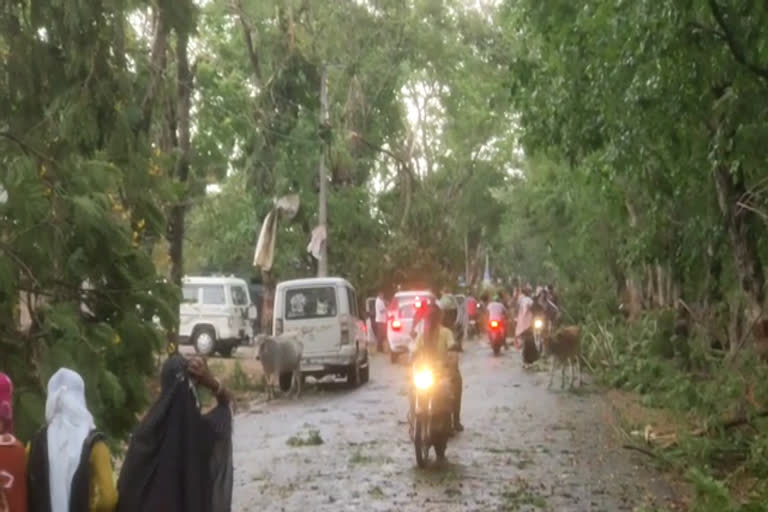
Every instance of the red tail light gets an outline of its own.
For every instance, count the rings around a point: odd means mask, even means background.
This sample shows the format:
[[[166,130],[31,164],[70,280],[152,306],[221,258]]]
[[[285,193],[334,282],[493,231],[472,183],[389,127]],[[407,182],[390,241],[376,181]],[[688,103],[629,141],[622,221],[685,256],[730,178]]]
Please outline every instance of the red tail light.
[[[396,331],[401,329],[401,322],[398,320],[393,320],[391,323],[391,325],[392,329]]]
[[[490,324],[491,328],[495,329],[499,327],[499,322],[495,320],[491,320]]]

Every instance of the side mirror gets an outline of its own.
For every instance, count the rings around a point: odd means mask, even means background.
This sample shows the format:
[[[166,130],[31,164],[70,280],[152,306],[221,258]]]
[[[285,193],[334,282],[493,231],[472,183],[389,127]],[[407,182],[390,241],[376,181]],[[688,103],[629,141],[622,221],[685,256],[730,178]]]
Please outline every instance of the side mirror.
[[[249,319],[252,320],[256,320],[258,316],[258,311],[256,305],[252,305],[248,307],[247,314]]]

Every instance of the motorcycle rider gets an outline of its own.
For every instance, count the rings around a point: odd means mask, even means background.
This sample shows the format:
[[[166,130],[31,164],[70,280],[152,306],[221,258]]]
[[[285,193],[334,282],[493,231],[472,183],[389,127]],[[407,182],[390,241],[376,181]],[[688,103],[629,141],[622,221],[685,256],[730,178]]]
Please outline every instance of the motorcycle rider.
[[[506,317],[507,313],[505,305],[501,301],[498,293],[487,306],[488,322],[495,320],[500,322],[504,337],[504,348],[508,350],[508,345],[506,341],[507,327],[507,322]]]
[[[460,334],[459,330],[461,327],[459,323],[459,309],[458,304],[454,296],[446,291],[443,291],[438,302],[443,313],[442,325],[452,331],[457,347],[457,351],[463,352],[462,341],[463,330]]]
[[[416,339],[413,359],[424,357],[442,363],[449,373],[454,402],[453,429],[457,432],[462,432],[464,428],[460,420],[463,382],[458,363],[458,347],[451,330],[443,325],[445,311],[450,311],[451,306],[450,300],[444,297],[436,304],[427,304],[427,315],[425,319],[425,329]],[[414,400],[413,387],[410,386],[410,417],[412,418],[414,407]]]

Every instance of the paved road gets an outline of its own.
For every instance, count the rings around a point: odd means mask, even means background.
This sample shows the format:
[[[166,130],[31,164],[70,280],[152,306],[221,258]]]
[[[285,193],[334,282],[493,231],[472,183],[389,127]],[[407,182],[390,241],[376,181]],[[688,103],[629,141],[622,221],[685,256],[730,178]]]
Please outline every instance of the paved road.
[[[587,390],[575,393],[559,391],[559,374],[552,391],[546,389],[547,374],[522,370],[519,353],[511,351],[493,359],[486,344],[475,341],[468,343],[461,364],[464,381],[464,423],[467,430],[449,442],[446,465],[418,470],[404,420],[407,407],[404,366],[393,366],[385,356],[373,358],[371,383],[353,391],[331,385],[309,391],[297,401],[282,399],[256,406],[251,412],[237,416],[235,438],[235,483],[233,511],[491,511],[495,510],[628,511],[668,491],[635,454],[616,447],[611,430],[606,426],[607,410],[600,396]]]

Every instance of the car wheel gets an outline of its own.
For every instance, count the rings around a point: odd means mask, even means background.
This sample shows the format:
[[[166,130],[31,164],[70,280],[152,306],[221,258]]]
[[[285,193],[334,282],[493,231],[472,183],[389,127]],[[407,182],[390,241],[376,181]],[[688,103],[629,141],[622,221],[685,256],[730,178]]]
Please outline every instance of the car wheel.
[[[197,353],[203,356],[207,356],[213,353],[216,347],[216,338],[215,331],[209,327],[201,327],[195,331],[192,341],[193,344]]]
[[[355,388],[359,386],[361,381],[361,370],[359,361],[356,359],[354,363],[349,367],[347,374],[347,384],[349,388]]]
[[[365,367],[360,369],[361,384],[369,383],[370,373],[370,362],[367,353],[363,362],[367,365]]]

